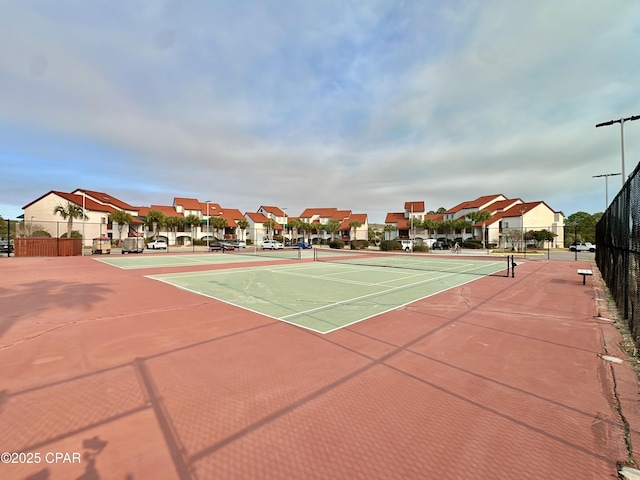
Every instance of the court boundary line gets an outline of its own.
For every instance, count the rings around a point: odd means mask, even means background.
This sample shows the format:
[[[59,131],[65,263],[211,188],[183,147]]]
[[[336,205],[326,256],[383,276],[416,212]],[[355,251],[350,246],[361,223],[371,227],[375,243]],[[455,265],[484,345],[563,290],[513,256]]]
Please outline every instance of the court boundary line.
[[[249,270],[270,271],[286,270],[306,267],[308,262],[301,264],[290,264],[262,267],[258,266],[246,269],[213,270],[193,272],[181,272],[166,274],[144,275],[144,277],[164,283],[188,292],[207,297],[241,309],[314,332],[324,335],[369,319],[401,308],[437,294],[445,292],[453,288],[459,287],[488,276],[488,274],[471,278],[466,281],[423,296],[353,321],[326,331],[322,331],[288,320],[290,318],[329,308],[364,298],[415,287],[421,285],[457,275],[464,275],[468,272],[445,272],[441,275],[405,285],[389,287],[378,283],[370,283],[358,282],[357,284],[370,287],[381,286],[387,288],[382,292],[375,292],[335,302],[311,309],[278,317],[246,307],[218,297],[170,282],[164,278],[190,278],[203,276],[245,272]],[[361,271],[371,270],[372,267],[350,264],[346,264],[349,269]],[[340,280],[325,276],[299,275],[332,282],[340,282]],[[377,267],[376,270],[385,269],[389,267]],[[497,266],[502,262],[491,262]],[[425,275],[434,271],[425,271]],[[289,275],[296,276],[295,272]],[[321,321],[330,325],[330,322]],[[314,262],[310,265],[318,265]],[[422,274],[415,274],[414,277]],[[290,274],[288,272],[279,273]]]

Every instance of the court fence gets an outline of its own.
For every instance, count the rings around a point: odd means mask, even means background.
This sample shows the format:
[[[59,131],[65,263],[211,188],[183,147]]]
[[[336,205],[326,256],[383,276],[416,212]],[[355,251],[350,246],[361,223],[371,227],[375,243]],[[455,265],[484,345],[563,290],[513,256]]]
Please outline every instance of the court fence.
[[[640,347],[640,162],[615,198],[611,203],[596,226],[596,263],[609,290],[621,314],[628,323],[629,329],[633,336],[636,346]]]

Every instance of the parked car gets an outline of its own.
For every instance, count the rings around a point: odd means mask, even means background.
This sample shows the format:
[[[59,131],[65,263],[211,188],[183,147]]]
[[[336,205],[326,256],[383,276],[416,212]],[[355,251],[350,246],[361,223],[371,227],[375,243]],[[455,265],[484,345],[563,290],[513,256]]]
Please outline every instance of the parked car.
[[[434,241],[431,246],[430,248],[433,250],[442,250],[444,249],[444,245],[442,242],[438,241]]]
[[[13,253],[14,249],[14,245],[10,243],[7,241],[0,241],[0,254],[8,254]]]
[[[221,251],[223,252],[229,250],[234,250],[239,247],[237,247],[233,244],[229,242],[222,242],[218,241],[220,242],[215,242],[209,245],[209,251]]]
[[[299,242],[292,245],[293,248],[306,249],[311,249],[312,247],[311,245],[303,242]]]
[[[156,241],[151,241],[147,243],[147,249],[167,249],[167,244],[165,241],[161,240],[154,240]]]
[[[271,250],[279,249],[283,249],[284,245],[281,243],[277,241],[273,240],[264,240],[261,245],[262,250],[263,249],[273,249]]]
[[[246,248],[247,246],[246,241],[241,241],[235,240],[237,241],[232,242],[233,246],[237,248]]]
[[[597,247],[593,244],[589,242],[574,242],[574,243],[570,245],[569,249],[571,250],[569,251],[586,252],[595,252]]]

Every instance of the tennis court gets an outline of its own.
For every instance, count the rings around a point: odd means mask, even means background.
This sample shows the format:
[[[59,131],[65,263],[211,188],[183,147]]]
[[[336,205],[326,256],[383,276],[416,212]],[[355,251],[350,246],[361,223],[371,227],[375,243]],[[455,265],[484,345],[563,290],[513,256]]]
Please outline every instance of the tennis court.
[[[506,259],[477,260],[463,259],[437,259],[399,254],[365,253],[345,251],[316,254],[314,262],[261,267],[153,275],[149,277],[238,307],[321,333],[328,333],[485,276],[499,273],[503,276],[508,275]]]
[[[271,261],[275,259],[290,260],[297,260],[307,256],[311,258],[312,252],[302,254],[299,249],[267,250],[263,251],[255,248],[250,248],[237,251],[221,253],[183,254],[167,254],[157,253],[151,254],[96,258],[96,260],[123,269],[138,269],[206,265],[212,265],[243,262],[256,262]]]

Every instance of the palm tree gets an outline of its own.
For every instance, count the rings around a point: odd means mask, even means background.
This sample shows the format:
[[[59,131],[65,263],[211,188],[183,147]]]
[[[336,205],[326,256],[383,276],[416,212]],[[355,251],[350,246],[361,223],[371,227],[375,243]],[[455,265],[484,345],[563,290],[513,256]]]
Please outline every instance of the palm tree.
[[[122,232],[125,224],[130,224],[133,220],[132,215],[125,211],[121,210],[115,210],[109,217],[109,223],[117,223],[119,236],[118,239],[118,246],[122,246]]]
[[[165,219],[165,224],[168,229],[173,233],[174,237],[174,244],[177,244],[177,231],[178,227],[184,225],[184,217],[173,216]]]
[[[433,230],[434,234],[435,235],[436,235],[438,224],[438,222],[432,219],[425,219],[423,222],[423,227],[427,232],[427,236],[431,237],[429,231]]]
[[[357,228],[359,228],[362,224],[362,223],[356,220],[354,220],[349,223],[350,229],[351,227],[354,231],[354,241],[357,240]]]
[[[409,234],[410,239],[415,240],[415,235],[417,227],[418,228],[422,228],[423,226],[423,221],[415,217],[414,217],[410,219],[409,223],[410,231],[410,236]]]
[[[492,216],[490,212],[486,210],[480,210],[475,212],[471,212],[466,215],[469,218],[475,223],[482,222],[482,248],[485,249],[485,235],[486,221],[491,220]]]
[[[242,237],[243,242],[244,241],[246,241],[245,232],[245,231],[250,225],[250,224],[247,220],[243,219],[237,222],[238,227],[241,229],[243,239]]]
[[[218,238],[218,231],[219,229],[223,229],[223,238],[224,236],[224,230],[227,226],[228,225],[227,220],[223,218],[218,216],[215,216],[210,218],[210,223],[213,227],[214,229],[216,234],[216,238]]]
[[[387,233],[389,233],[396,230],[396,227],[392,224],[385,224],[383,230],[385,233],[385,240],[389,240],[391,238],[387,238]]]
[[[191,214],[185,218],[185,222],[189,225],[191,226],[192,234],[192,243],[196,241],[196,236],[197,226],[201,225],[201,220],[199,216],[197,215]]]
[[[80,206],[71,202],[67,202],[67,205],[63,206],[64,205],[59,204],[53,209],[53,214],[58,214],[64,219],[62,220],[67,220],[67,238],[71,238],[74,219],[89,220],[88,216],[84,213],[84,209]]]
[[[147,226],[153,230],[153,237],[155,241],[157,238],[158,227],[164,225],[166,221],[166,215],[162,212],[158,210],[149,210],[146,217],[147,222]]]
[[[289,220],[288,224],[291,229],[296,231],[295,240],[292,233],[292,244],[298,242],[298,238],[299,232],[300,231],[302,227],[300,226],[304,223],[300,220],[295,218],[290,220]]]
[[[270,219],[263,223],[263,227],[267,228],[266,229],[267,235],[267,239],[269,239],[269,231],[275,227],[275,222],[272,220]]]
[[[326,231],[330,233],[332,241],[335,241],[335,233],[339,230],[341,222],[335,219],[330,219],[324,227]]]
[[[311,224],[307,222],[301,221],[299,227],[299,231],[300,229],[303,233],[303,243],[305,240],[305,233],[307,233],[308,241],[309,239],[308,243],[311,244],[310,233],[310,232],[312,228]]]

